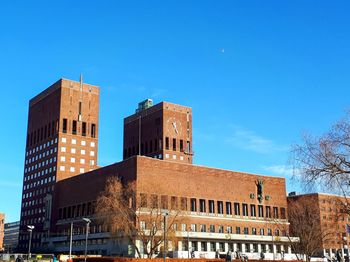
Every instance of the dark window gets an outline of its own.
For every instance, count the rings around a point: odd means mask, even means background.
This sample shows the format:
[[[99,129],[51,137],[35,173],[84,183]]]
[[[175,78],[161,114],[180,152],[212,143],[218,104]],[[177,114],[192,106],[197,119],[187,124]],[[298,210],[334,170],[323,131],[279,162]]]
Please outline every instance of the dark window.
[[[272,230],[269,228],[267,232],[268,236],[272,236]]]
[[[152,196],[151,194],[151,208],[158,208],[158,196],[153,194]]]
[[[246,204],[242,204],[243,212],[243,216],[248,216],[248,205]]]
[[[176,140],[174,137],[172,143],[173,141],[173,151],[176,151]]]
[[[147,207],[147,195],[143,193],[141,193],[140,196],[140,206],[143,207]]]
[[[247,235],[249,234],[248,229],[248,227],[244,227],[244,234]]]
[[[264,235],[264,229],[262,227],[260,230],[260,235]]]
[[[178,200],[176,196],[172,196],[171,199],[171,209],[173,210],[177,210],[178,208]]]
[[[273,207],[273,218],[277,218],[278,220],[278,207]]]
[[[234,203],[234,209],[235,215],[239,216],[240,214],[240,204],[238,203]]]
[[[190,141],[187,141],[187,148],[186,149],[187,153],[190,153],[191,151]]]
[[[256,217],[256,208],[254,204],[251,204],[250,207],[251,211],[250,215],[251,213],[251,217]]]
[[[77,121],[75,120],[73,120],[72,129],[72,134],[77,134]]]
[[[169,150],[169,139],[167,136],[165,139],[165,149],[168,150]]]
[[[215,225],[210,225],[209,230],[211,233],[215,233]]]
[[[200,227],[200,232],[206,232],[206,225],[205,224],[201,224]]]
[[[257,233],[257,232],[256,228],[252,228],[252,235],[256,235]]]
[[[226,202],[226,214],[228,215],[232,215],[232,209],[231,202]]]
[[[286,209],[284,208],[280,208],[281,219],[286,219]]]
[[[164,209],[168,209],[168,196],[164,195],[162,195],[161,198],[161,208]]]
[[[241,232],[240,227],[236,227],[236,234],[241,234]]]
[[[180,143],[180,152],[183,152],[184,150],[183,145],[183,141],[181,138]]]
[[[214,200],[209,200],[209,213],[215,213],[214,202]]]
[[[79,102],[79,115],[81,115],[82,109],[82,102]]]
[[[191,210],[192,212],[196,212],[197,211],[196,204],[196,199],[195,198],[191,198]]]
[[[62,130],[63,133],[67,133],[67,119],[63,119]]]
[[[86,136],[86,122],[82,122],[82,136]]]
[[[96,125],[95,124],[91,124],[91,137],[95,138],[96,136]]]
[[[258,205],[258,215],[261,219],[262,218],[264,217],[264,213],[263,206],[262,205]]]
[[[224,227],[221,225],[219,225],[218,228],[218,233],[224,233]]]
[[[270,206],[266,206],[266,216],[267,218],[271,218],[271,207]]]
[[[223,202],[221,201],[217,201],[217,210],[218,214],[223,214]]]
[[[200,212],[206,212],[206,201],[203,199],[198,200],[200,201]]]

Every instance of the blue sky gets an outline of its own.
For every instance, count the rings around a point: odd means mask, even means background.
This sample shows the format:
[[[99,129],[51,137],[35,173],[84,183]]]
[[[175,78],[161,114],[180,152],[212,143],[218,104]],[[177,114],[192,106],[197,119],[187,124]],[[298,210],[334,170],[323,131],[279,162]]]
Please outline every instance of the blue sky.
[[[198,164],[240,171],[287,177],[288,191],[300,189],[297,183],[289,181],[292,170],[288,162],[290,145],[300,140],[302,132],[308,131],[316,135],[326,131],[333,122],[342,117],[349,108],[350,86],[350,21],[348,1],[297,0],[281,1],[120,1],[1,1],[0,6],[0,79],[2,123],[0,131],[0,212],[7,213],[7,222],[19,219],[28,105],[29,99],[62,77],[78,80],[81,72],[86,82],[101,86],[100,110],[99,165],[106,165],[122,159],[122,119],[133,112],[138,102],[146,98],[152,98],[156,103],[164,100],[193,107],[194,162]]]

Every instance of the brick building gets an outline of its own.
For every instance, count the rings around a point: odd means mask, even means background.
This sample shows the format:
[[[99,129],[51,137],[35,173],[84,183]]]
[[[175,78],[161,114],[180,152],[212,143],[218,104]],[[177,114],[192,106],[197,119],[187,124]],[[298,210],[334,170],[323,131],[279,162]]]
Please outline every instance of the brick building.
[[[0,252],[4,251],[4,231],[5,219],[5,215],[6,214],[0,213]]]
[[[30,225],[35,227],[32,238],[32,248],[35,250],[40,248],[42,236],[48,232],[49,221],[51,208],[44,208],[52,202],[51,198],[55,185],[59,181],[97,168],[98,130],[99,96],[99,87],[86,84],[81,81],[77,82],[65,79],[61,79],[29,101],[29,107],[24,171],[20,220],[19,250],[24,251],[28,250],[29,234],[26,228]]]
[[[214,257],[216,252],[225,253],[229,250],[239,251],[253,258],[259,258],[262,251],[266,258],[279,258],[292,259],[290,243],[298,238],[288,238],[287,202],[284,178],[257,175],[193,165],[192,130],[192,110],[188,107],[165,102],[153,105],[150,99],[140,103],[136,113],[124,119],[123,161],[97,169],[98,88],[69,80],[61,80],[30,101],[29,121],[34,117],[33,107],[40,102],[39,110],[48,113],[50,106],[59,103],[53,114],[49,114],[54,122],[53,138],[47,138],[56,158],[52,160],[53,173],[49,188],[41,194],[41,181],[38,188],[35,187],[42,178],[34,175],[48,167],[40,165],[40,171],[36,171],[41,151],[41,137],[45,138],[45,122],[42,117],[36,122],[35,128],[28,124],[27,150],[21,220],[22,231],[28,225],[34,224],[36,228],[37,240],[35,248],[57,253],[68,252],[70,228],[73,224],[73,253],[83,253],[85,246],[85,224],[81,218],[88,218],[92,220],[88,249],[88,253],[103,254],[136,255],[125,240],[121,242],[110,237],[108,229],[97,220],[94,209],[97,197],[104,189],[108,178],[114,176],[121,178],[124,182],[136,181],[136,196],[155,202],[165,210],[171,210],[174,202],[181,203],[181,209],[187,221],[176,225],[177,243],[172,243],[171,250],[172,256],[187,257],[192,249],[196,257]],[[25,248],[28,240],[24,232],[20,237],[20,244]],[[36,219],[35,209],[40,203],[40,220]],[[81,104],[81,97],[87,97]],[[53,103],[49,99],[61,101]],[[38,204],[37,198],[42,199]]]
[[[15,222],[5,223],[4,230],[4,252],[12,253],[17,251],[18,244],[19,230],[20,222],[18,221]]]
[[[347,199],[341,196],[337,195],[318,193],[304,194],[300,195],[292,193],[288,197],[288,208],[290,209],[294,206],[290,204],[297,202],[302,203],[302,201],[310,205],[314,205],[314,209],[316,212],[316,217],[315,221],[318,225],[317,228],[319,235],[322,235],[322,238],[318,245],[319,247],[318,256],[324,256],[331,258],[335,256],[336,252],[340,251],[343,256],[349,254],[348,248],[350,242],[346,231],[346,227],[350,222],[349,216],[343,212],[343,209],[347,209],[343,203],[347,203]]]

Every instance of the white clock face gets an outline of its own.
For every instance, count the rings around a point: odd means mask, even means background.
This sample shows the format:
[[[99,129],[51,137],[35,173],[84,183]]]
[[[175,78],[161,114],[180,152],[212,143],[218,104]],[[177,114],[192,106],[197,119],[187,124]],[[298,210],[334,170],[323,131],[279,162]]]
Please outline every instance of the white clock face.
[[[177,136],[181,135],[182,125],[181,127],[181,122],[175,119],[177,118],[173,117],[169,117],[167,121],[167,127],[169,134],[174,135],[172,136]]]

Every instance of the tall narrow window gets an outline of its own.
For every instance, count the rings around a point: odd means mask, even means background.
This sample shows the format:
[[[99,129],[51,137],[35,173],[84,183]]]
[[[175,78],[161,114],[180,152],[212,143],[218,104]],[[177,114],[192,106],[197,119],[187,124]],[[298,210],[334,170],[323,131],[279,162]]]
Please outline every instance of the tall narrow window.
[[[178,200],[176,196],[172,196],[171,199],[171,209],[173,210],[177,210],[178,208]]]
[[[196,212],[197,211],[196,204],[196,199],[195,198],[191,198],[191,210],[192,212]]]
[[[95,124],[91,124],[91,137],[95,138],[96,136],[96,125]]]
[[[82,109],[82,102],[79,102],[79,115],[81,115]]]
[[[73,120],[72,130],[72,134],[77,134],[77,121],[75,120]]]
[[[226,202],[226,214],[228,215],[232,215],[232,209],[231,202]]]
[[[204,199],[200,199],[200,212],[206,212],[206,204]]]
[[[242,204],[243,212],[243,216],[248,216],[248,205],[246,204]]]
[[[176,151],[176,140],[174,137],[172,143],[173,141],[173,151]]]
[[[266,216],[267,218],[271,218],[271,207],[270,206],[266,206]]]
[[[168,209],[168,196],[164,195],[162,195],[161,198],[161,208],[164,209]]]
[[[223,202],[221,201],[217,201],[217,210],[218,214],[223,214]]]
[[[165,140],[165,149],[168,150],[169,150],[169,137],[166,137]]]
[[[250,213],[251,217],[256,217],[256,206],[253,204],[250,205],[251,211],[251,215]]]
[[[181,197],[181,210],[187,210],[187,198],[185,197]]]
[[[140,196],[140,206],[143,207],[147,207],[147,195],[143,193],[141,193]]]
[[[192,152],[191,151],[190,141],[187,141],[187,145],[186,152],[188,153]]]
[[[63,133],[67,133],[67,119],[64,118],[63,121],[62,127],[62,131]]]
[[[86,122],[82,122],[82,136],[86,136]]]
[[[235,215],[239,216],[240,214],[240,204],[238,203],[234,203],[234,207],[235,211],[234,209]]]
[[[286,209],[282,207],[283,208],[280,208],[281,219],[286,219]]]
[[[184,150],[183,145],[183,141],[184,140],[180,139],[180,152],[183,152]]]
[[[278,218],[278,207],[273,207],[273,218]]]
[[[258,216],[261,218],[265,217],[264,216],[263,206],[262,205],[258,205]]]
[[[209,213],[215,213],[214,204],[214,200],[209,200]]]

